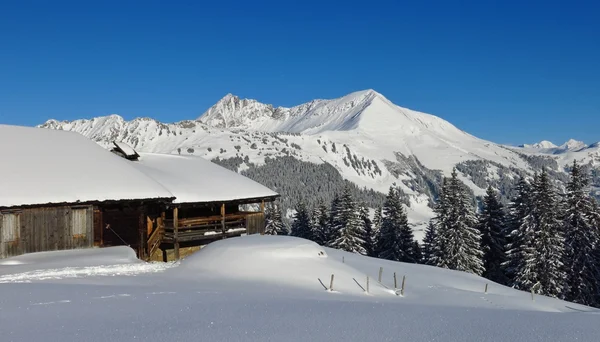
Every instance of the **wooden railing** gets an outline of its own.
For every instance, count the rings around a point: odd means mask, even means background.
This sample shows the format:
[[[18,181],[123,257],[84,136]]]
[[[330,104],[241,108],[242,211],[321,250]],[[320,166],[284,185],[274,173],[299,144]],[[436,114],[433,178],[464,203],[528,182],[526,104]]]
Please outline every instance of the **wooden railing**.
[[[156,219],[156,226],[154,229],[154,222],[148,218],[148,228],[150,232],[147,245],[148,247],[148,257],[151,257],[154,253],[160,246],[163,240],[165,231],[165,225],[162,218],[160,217]]]

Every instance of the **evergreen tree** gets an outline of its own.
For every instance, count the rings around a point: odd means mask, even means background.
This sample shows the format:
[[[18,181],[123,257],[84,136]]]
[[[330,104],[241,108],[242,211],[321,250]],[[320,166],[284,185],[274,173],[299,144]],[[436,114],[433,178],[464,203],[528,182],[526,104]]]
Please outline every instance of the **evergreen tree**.
[[[280,208],[278,204],[274,202],[272,202],[267,205],[265,212],[265,235],[287,235],[289,234],[288,230],[283,221]]]
[[[600,263],[595,252],[595,247],[598,243],[598,228],[597,224],[600,220],[599,215],[595,208],[594,201],[589,194],[589,180],[579,165],[574,161],[571,172],[571,179],[567,185],[565,227],[565,268],[567,272],[565,295],[566,300],[586,305],[598,305],[597,299],[600,283]]]
[[[359,215],[356,204],[353,198],[349,187],[347,186],[344,191],[339,203],[338,212],[338,218],[334,220],[339,224],[335,228],[337,237],[330,246],[333,248],[364,255],[366,254],[363,237],[365,233]]]
[[[303,201],[300,201],[296,207],[296,213],[294,214],[294,218],[291,229],[291,235],[294,236],[310,240],[313,240],[312,231],[312,227],[310,216],[307,208]]]
[[[323,246],[327,245],[329,238],[329,224],[328,209],[321,198],[318,203],[313,212],[312,219],[312,231],[313,241]]]
[[[423,239],[422,256],[422,263],[429,265],[434,265],[435,259],[434,260],[435,252],[435,246],[437,238],[436,229],[433,221],[430,221],[425,231],[425,235]]]
[[[458,178],[455,168],[450,178],[445,178],[438,204],[435,209],[436,215],[435,219],[437,235],[434,246],[433,264],[440,267],[463,271],[481,275],[484,270],[482,261],[483,253],[480,248],[480,236],[478,231],[475,227],[477,222],[472,205],[472,201],[466,187]]]
[[[522,249],[525,255],[525,263],[518,273],[516,280],[522,289],[531,289],[540,294],[557,297],[561,294],[566,275],[563,268],[564,246],[564,239],[561,232],[562,223],[559,217],[558,203],[547,173],[545,170],[534,180],[532,198],[532,212],[524,219],[525,230],[531,234],[529,245]]]
[[[505,246],[506,242],[504,237],[505,231],[504,227],[505,217],[504,211],[495,191],[490,186],[487,190],[486,195],[483,200],[482,210],[479,216],[477,228],[481,236],[481,248],[483,252],[483,260],[485,270],[482,275],[491,280],[501,284],[507,284],[507,279],[502,265],[506,260]]]
[[[423,254],[421,245],[415,239],[413,247],[414,258],[416,263],[423,263]]]
[[[400,199],[399,192],[394,187],[390,187],[389,191],[384,204],[383,211],[384,215],[382,219],[381,228],[379,233],[377,250],[379,258],[397,261],[408,262],[418,262],[414,249],[414,238],[412,230],[408,224],[408,220]]]
[[[329,225],[327,233],[328,233],[326,246],[332,247],[333,243],[339,236],[339,231],[341,227],[341,222],[340,197],[336,192],[333,199],[331,203],[329,218]]]
[[[373,236],[374,242],[376,243],[377,236],[379,235],[379,232],[381,228],[382,216],[382,206],[377,206],[379,207],[375,208],[374,216],[372,224]]]
[[[366,253],[367,256],[375,256],[375,239],[373,233],[372,222],[370,218],[368,209],[365,204],[361,204],[359,211],[359,216],[363,226],[364,234],[363,238],[364,242],[363,248],[364,246]]]
[[[528,224],[528,216],[532,209],[532,192],[531,187],[525,178],[521,177],[517,185],[515,197],[512,199],[508,207],[506,221],[505,225],[506,229],[506,260],[502,265],[505,271],[509,284],[515,288],[529,290],[529,288],[523,287],[518,281],[517,276],[524,267],[526,258],[531,252],[533,239],[531,230]]]

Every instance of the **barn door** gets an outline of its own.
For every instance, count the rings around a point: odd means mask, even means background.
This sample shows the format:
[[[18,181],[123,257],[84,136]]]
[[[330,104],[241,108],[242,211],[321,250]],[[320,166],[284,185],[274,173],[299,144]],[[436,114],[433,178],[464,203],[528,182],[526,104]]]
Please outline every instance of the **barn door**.
[[[20,225],[20,214],[16,213],[2,213],[0,218],[1,222],[0,229],[0,258],[3,258],[11,256],[18,255],[19,253]]]
[[[74,239],[79,238],[85,238],[87,230],[87,214],[88,210],[86,207],[81,209],[72,209],[71,214],[71,219],[72,235]]]

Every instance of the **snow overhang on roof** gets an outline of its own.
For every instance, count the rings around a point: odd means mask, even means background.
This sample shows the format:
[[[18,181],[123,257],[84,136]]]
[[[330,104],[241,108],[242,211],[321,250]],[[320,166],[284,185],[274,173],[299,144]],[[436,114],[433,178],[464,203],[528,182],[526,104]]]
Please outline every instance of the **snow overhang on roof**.
[[[275,198],[279,196],[276,192],[244,176],[224,168],[201,157],[185,156],[166,154],[140,153],[140,160],[131,162],[136,168],[161,184],[175,196],[174,203],[201,203],[218,202],[241,201],[255,199]]]

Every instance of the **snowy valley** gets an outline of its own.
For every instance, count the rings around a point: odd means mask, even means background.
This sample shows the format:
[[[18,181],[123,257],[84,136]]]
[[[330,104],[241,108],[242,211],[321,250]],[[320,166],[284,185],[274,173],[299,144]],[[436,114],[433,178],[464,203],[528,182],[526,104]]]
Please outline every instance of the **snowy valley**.
[[[276,107],[228,94],[196,119],[166,124],[150,118],[138,118],[128,122],[118,115],[63,122],[49,120],[40,127],[78,132],[107,148],[115,140],[125,141],[139,151],[202,156],[243,174],[282,194],[282,206],[290,210],[300,198],[307,199],[312,207],[319,197],[330,203],[334,191],[339,191],[347,180],[354,185],[355,197],[373,208],[383,203],[383,195],[391,185],[397,185],[404,194],[409,218],[419,237],[424,224],[433,216],[432,205],[439,192],[443,175],[447,177],[455,166],[460,178],[476,196],[482,196],[489,185],[500,191],[502,200],[506,203],[520,175],[531,176],[545,167],[560,188],[568,178],[567,169],[574,159],[592,171],[592,183],[595,194],[600,186],[600,144],[587,145],[572,140],[559,147],[549,142],[519,147],[501,145],[474,137],[441,118],[397,106],[374,90],[358,91],[334,100],[316,100],[290,108]]]

